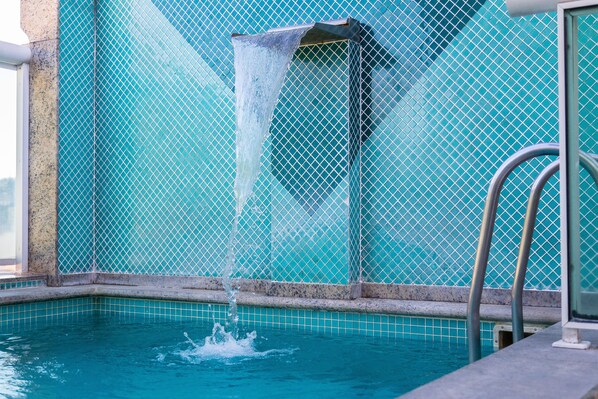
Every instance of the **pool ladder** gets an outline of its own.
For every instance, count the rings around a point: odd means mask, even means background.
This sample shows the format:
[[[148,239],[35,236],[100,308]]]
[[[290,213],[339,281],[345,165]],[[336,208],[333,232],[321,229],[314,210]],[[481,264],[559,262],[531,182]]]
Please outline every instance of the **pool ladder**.
[[[546,143],[529,146],[515,153],[502,164],[491,180],[485,204],[475,261],[472,282],[469,294],[467,317],[467,326],[469,357],[471,363],[481,358],[480,320],[480,306],[489,255],[492,236],[495,223],[500,193],[507,178],[515,168],[529,160],[543,156],[559,156],[559,147],[558,143]],[[548,165],[538,176],[532,184],[525,215],[514,280],[511,292],[513,343],[524,338],[523,313],[522,295],[532,239],[541,193],[546,183],[559,169],[559,161],[557,160]],[[598,155],[579,152],[580,165],[589,172],[594,181],[598,186]]]

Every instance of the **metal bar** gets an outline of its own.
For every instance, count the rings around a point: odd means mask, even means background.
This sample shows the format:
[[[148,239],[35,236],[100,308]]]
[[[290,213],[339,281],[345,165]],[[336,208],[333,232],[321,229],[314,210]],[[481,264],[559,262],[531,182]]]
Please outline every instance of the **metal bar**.
[[[276,32],[292,30],[297,29],[301,29],[310,27],[314,27],[316,23],[307,23],[305,24],[273,28],[270,29],[266,32]],[[337,26],[342,25],[348,25],[350,18],[343,18],[339,19],[324,21],[318,23]]]
[[[567,235],[568,223],[567,210],[568,206],[567,195],[568,178],[567,177],[567,166],[569,162],[567,154],[567,114],[566,110],[567,100],[566,96],[567,90],[567,74],[565,62],[567,58],[567,43],[568,17],[562,4],[557,7],[558,51],[558,79],[559,91],[558,95],[559,109],[559,128],[560,156],[561,163],[560,170],[560,219],[561,263],[561,318],[564,325],[568,320],[569,309],[568,298],[568,285],[563,283],[568,281],[568,240]]]
[[[580,224],[580,214],[579,145],[579,56],[578,29],[578,18],[573,16],[570,12],[565,12],[565,35],[564,82],[564,93],[565,133],[563,155],[566,161],[565,168],[565,174],[560,176],[562,180],[565,176],[566,216],[565,229],[566,233],[565,240],[567,247],[567,255],[565,267],[568,272],[568,277],[562,280],[561,286],[568,286],[568,300],[566,304],[568,320],[572,317],[571,309],[577,308],[577,298],[573,287],[579,287],[581,278],[579,274],[581,261]]]
[[[522,308],[522,297],[523,289],[531,245],[540,197],[543,189],[548,180],[557,172],[560,167],[560,161],[556,160],[543,170],[534,181],[531,189],[524,220],[522,235],[519,250],[515,276],[511,294],[513,342],[517,342],[524,338],[524,332]]]
[[[524,338],[523,307],[522,296],[532,240],[539,203],[541,195],[546,183],[560,169],[560,161],[558,160],[552,163],[542,171],[535,180],[532,186],[525,215],[514,281],[511,294],[512,298],[512,320],[513,342],[518,342]],[[598,187],[598,165],[593,159],[598,159],[598,155],[591,155],[580,152],[580,163],[591,175]]]
[[[505,0],[508,12],[511,17],[516,17],[529,15],[556,11],[558,4],[575,0]]]
[[[298,29],[308,29],[300,42],[300,46],[314,45],[349,40],[360,43],[360,24],[356,19],[349,18],[334,20],[284,27],[268,29],[267,33],[273,33],[290,31]],[[233,33],[231,37],[248,36],[253,36]]]
[[[32,54],[30,48],[26,46],[0,41],[0,63],[3,63],[15,66],[17,66],[30,61]]]
[[[546,143],[529,146],[515,153],[504,162],[494,175],[490,183],[488,194],[485,204],[477,250],[471,287],[469,295],[467,325],[469,356],[469,361],[473,362],[481,358],[480,321],[480,305],[492,237],[496,216],[500,192],[507,178],[514,169],[526,161],[537,157],[550,155],[559,156],[559,145],[555,143]]]
[[[26,62],[17,68],[18,85],[17,96],[17,152],[16,185],[16,207],[15,211],[16,221],[16,264],[17,270],[23,273],[28,271],[28,203],[29,199],[28,194],[28,188],[29,176],[28,172],[29,158],[29,65]]]
[[[559,6],[566,8],[581,8],[581,10],[572,11],[576,16],[589,14],[593,12],[591,11],[580,7],[586,7],[596,4],[591,2],[582,2],[575,0],[505,0],[508,13],[512,17],[518,17],[523,16],[557,11]],[[574,4],[564,4],[564,3],[576,2]]]

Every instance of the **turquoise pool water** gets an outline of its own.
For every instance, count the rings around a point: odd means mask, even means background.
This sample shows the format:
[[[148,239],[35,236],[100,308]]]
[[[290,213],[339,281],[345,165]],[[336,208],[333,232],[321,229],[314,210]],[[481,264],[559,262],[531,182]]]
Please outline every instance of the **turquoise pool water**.
[[[80,316],[75,320],[13,332],[0,333],[0,397],[13,398],[325,398],[392,398],[467,364],[466,345],[443,342],[429,342],[396,338],[366,337],[359,335],[340,336],[258,326],[252,347],[237,356],[224,358],[213,351],[203,352],[185,337],[185,332],[198,347],[203,346],[203,339],[211,334],[213,321],[162,321],[133,316],[91,314]],[[244,335],[254,329],[241,326]]]

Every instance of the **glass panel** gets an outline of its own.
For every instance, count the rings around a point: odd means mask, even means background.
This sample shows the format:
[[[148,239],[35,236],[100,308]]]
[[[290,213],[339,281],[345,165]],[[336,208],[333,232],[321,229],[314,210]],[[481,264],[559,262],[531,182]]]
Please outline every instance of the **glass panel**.
[[[17,73],[15,68],[0,66],[0,266],[13,263],[16,256],[15,209],[15,190],[17,142]]]
[[[568,241],[569,259],[570,315],[572,319],[598,320],[598,187],[586,169],[580,166],[578,151],[594,154],[598,154],[598,62],[598,8],[595,7],[572,12],[568,20],[570,48],[568,55],[568,98],[567,179],[569,235]]]
[[[25,44],[29,42],[27,37],[20,27],[20,0],[0,0],[0,41],[18,44]]]

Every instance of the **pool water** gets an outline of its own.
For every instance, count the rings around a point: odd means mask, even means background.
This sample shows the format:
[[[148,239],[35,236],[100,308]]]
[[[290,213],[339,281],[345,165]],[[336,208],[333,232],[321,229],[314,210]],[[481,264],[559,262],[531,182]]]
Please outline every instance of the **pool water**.
[[[465,345],[386,338],[375,338],[359,336],[335,336],[261,327],[257,330],[255,339],[246,339],[251,347],[225,357],[213,351],[202,352],[204,338],[211,335],[213,323],[204,321],[165,322],[105,315],[88,315],[75,321],[12,333],[0,333],[0,397],[15,398],[308,398],[393,398],[465,365],[468,361]],[[254,331],[241,327],[243,334]]]

